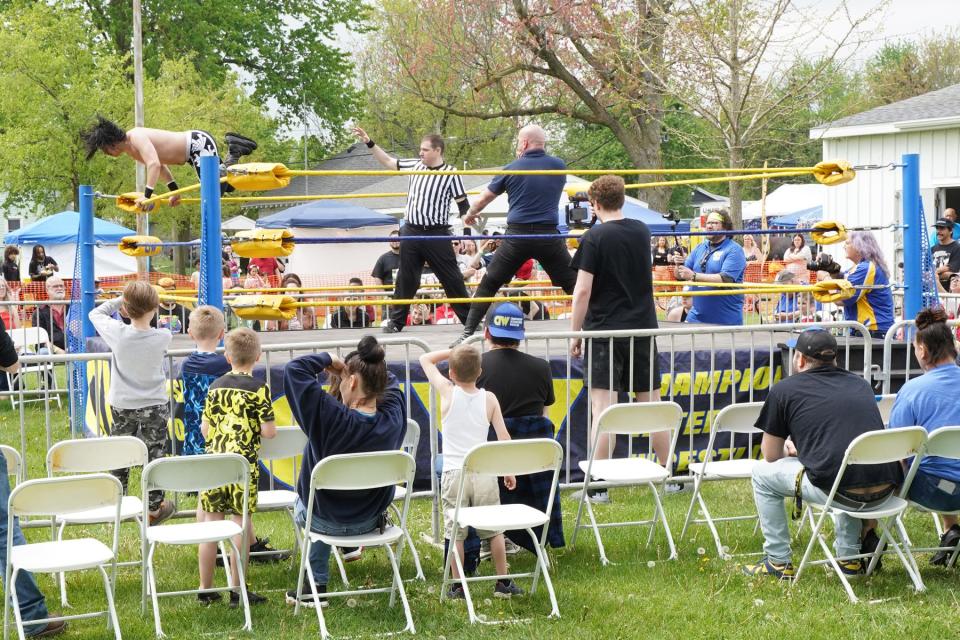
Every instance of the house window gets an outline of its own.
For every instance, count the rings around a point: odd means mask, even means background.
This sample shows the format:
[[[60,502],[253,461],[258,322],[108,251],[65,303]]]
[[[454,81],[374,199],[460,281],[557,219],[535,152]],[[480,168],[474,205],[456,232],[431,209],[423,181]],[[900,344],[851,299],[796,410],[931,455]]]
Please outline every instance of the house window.
[[[7,228],[8,232],[19,230],[21,227],[21,218],[8,218],[7,223]]]

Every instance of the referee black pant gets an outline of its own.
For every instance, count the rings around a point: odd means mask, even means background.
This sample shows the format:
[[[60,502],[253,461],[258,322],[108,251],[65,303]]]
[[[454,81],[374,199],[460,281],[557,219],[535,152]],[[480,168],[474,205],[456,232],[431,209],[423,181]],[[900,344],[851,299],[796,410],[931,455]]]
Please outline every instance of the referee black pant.
[[[531,258],[535,259],[547,273],[553,284],[560,287],[568,294],[573,292],[577,274],[570,264],[571,260],[564,239],[555,237],[558,233],[555,225],[508,225],[506,233],[473,297],[482,298],[494,296],[503,285],[509,282],[524,263]],[[469,315],[465,323],[464,334],[471,334],[476,331],[486,312],[490,303],[476,302],[470,305]],[[544,238],[530,239],[510,239],[509,235],[531,235],[540,234]]]
[[[428,262],[448,298],[468,298],[469,296],[449,237],[451,233],[448,226],[434,226],[426,227],[408,224],[404,224],[399,233],[400,237],[411,236],[438,236],[438,240],[418,240],[400,241],[400,262],[395,282],[394,299],[409,299],[414,298],[420,286],[424,264]],[[400,330],[404,327],[409,313],[409,305],[393,305],[391,309],[391,323]],[[451,304],[454,311],[462,323],[466,320],[469,309],[469,304]]]

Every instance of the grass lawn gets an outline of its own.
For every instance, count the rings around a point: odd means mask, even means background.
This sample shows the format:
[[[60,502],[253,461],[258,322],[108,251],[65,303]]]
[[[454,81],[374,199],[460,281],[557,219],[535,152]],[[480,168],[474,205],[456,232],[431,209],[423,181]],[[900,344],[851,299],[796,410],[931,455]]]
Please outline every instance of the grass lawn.
[[[505,602],[491,598],[492,582],[474,586],[477,612],[491,618],[532,616],[528,624],[470,627],[463,602],[439,603],[441,552],[423,542],[418,543],[428,581],[406,583],[418,635],[429,638],[752,638],[859,638],[882,634],[892,637],[927,638],[946,636],[957,628],[956,571],[930,567],[925,557],[919,560],[928,591],[915,595],[895,556],[886,556],[881,574],[853,586],[864,603],[851,606],[836,578],[815,567],[792,589],[775,581],[745,578],[735,562],[718,559],[706,527],[699,527],[677,542],[681,559],[667,562],[666,539],[659,533],[650,547],[645,549],[646,532],[635,529],[608,529],[603,532],[607,554],[616,565],[601,567],[591,532],[582,530],[576,549],[569,546],[576,506],[566,492],[562,500],[568,547],[549,551],[562,619],[546,620],[549,604],[545,590]],[[255,638],[291,640],[319,635],[315,613],[307,608],[297,618],[284,602],[284,591],[296,585],[295,564],[251,565],[251,587],[270,601],[252,609]],[[161,599],[163,625],[168,637],[241,637],[242,613],[223,604],[202,608],[192,596]],[[335,636],[364,635],[403,627],[401,607],[387,608],[387,596],[378,596],[336,601],[325,610],[328,627]],[[140,612],[140,571],[135,567],[120,568],[116,596],[123,635],[128,638],[152,638],[154,633],[151,606]],[[191,589],[198,584],[195,548],[162,547],[157,553],[160,590]],[[596,509],[602,519],[633,519],[650,515],[653,503],[643,490],[612,490],[613,503]],[[746,482],[708,487],[707,497],[716,515],[745,512],[753,507],[749,486]],[[68,575],[69,598],[77,612],[105,606],[99,575],[94,572]],[[347,568],[355,585],[383,585],[391,576],[384,552],[375,549]],[[45,435],[42,411],[32,407],[27,413],[29,478],[42,477]],[[275,546],[291,546],[294,537],[288,519],[278,513],[254,517],[258,535],[270,537]],[[762,540],[749,523],[736,523],[720,529],[733,554],[760,550]],[[108,638],[102,619],[72,622],[64,638]],[[677,536],[691,495],[689,491],[664,498],[671,526]],[[18,416],[5,405],[0,410],[0,442],[19,446]],[[907,522],[915,543],[932,546],[934,533],[930,518],[911,514]],[[135,525],[127,524],[121,533],[121,560],[139,557],[139,540]],[[430,529],[429,503],[415,500],[410,525],[416,536]],[[60,611],[55,583],[48,574],[37,577],[52,611]],[[65,412],[54,412],[54,439],[64,439],[70,434]],[[525,553],[510,558],[515,570],[533,567],[533,556]],[[108,540],[108,528],[72,529],[68,535],[92,534]],[[29,541],[49,540],[48,529],[27,529]],[[414,570],[407,554],[402,571],[409,576]],[[890,599],[882,604],[866,604],[871,599]],[[339,579],[331,579],[331,590],[339,589]],[[225,584],[222,571],[217,572],[218,585]],[[797,561],[803,548],[795,544]],[[485,561],[480,572],[492,571]],[[184,496],[180,506],[193,504]]]

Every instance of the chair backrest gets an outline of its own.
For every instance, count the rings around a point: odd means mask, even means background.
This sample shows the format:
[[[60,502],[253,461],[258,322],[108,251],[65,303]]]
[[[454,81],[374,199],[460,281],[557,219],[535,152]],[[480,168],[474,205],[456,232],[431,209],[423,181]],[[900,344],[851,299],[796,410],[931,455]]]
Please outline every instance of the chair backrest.
[[[896,398],[896,394],[888,394],[876,396],[877,405],[882,417],[883,422],[885,425],[889,423],[890,415]]]
[[[277,427],[275,437],[271,439],[261,439],[261,445],[259,453],[260,460],[274,460],[290,458],[302,455],[304,449],[308,443],[307,437],[298,426]]]
[[[5,459],[7,468],[8,475],[13,476],[18,483],[22,478],[22,459],[18,451],[14,448],[8,445],[0,445],[0,451]]]
[[[420,428],[419,423],[412,419],[408,419],[405,433],[400,449],[412,455],[416,455],[416,452],[419,445],[420,437]]]
[[[248,481],[250,464],[244,457],[234,453],[222,453],[188,456],[179,456],[156,459],[144,467],[142,479],[144,497],[149,490],[157,489],[181,492],[190,491],[202,491],[230,484],[238,484],[245,485]]]
[[[712,426],[713,430],[720,432],[754,434],[764,432],[755,426],[764,402],[752,402],[730,405],[724,408],[714,418]]]
[[[558,469],[563,457],[562,447],[554,440],[545,438],[489,442],[480,444],[472,448],[466,455],[463,465],[464,471],[488,475],[523,475]]]
[[[412,482],[416,464],[412,456],[405,452],[397,450],[334,455],[326,457],[315,466],[311,474],[311,485],[312,489],[337,490],[361,490],[372,489],[404,483]]]
[[[948,458],[960,459],[960,426],[945,426],[935,430],[929,434],[926,450],[926,455]]]
[[[923,452],[927,439],[927,431],[921,427],[906,427],[908,428],[871,431],[860,435],[851,442],[846,451],[845,460],[846,464],[859,464],[864,465],[888,463],[907,459]]]
[[[118,479],[108,474],[101,473],[78,476],[68,476],[25,481],[12,490],[9,500],[9,513],[16,516],[65,515],[90,509],[118,505],[122,495],[122,487]]]
[[[635,435],[679,430],[683,414],[683,410],[678,403],[667,401],[657,402],[625,403],[611,405],[600,415],[597,425],[597,434],[601,433]]]
[[[47,453],[46,462],[48,476],[52,476],[56,473],[79,473],[102,472],[146,465],[149,459],[146,446],[141,439],[131,436],[110,436],[112,437],[84,438],[62,441],[53,445]]]
[[[49,342],[49,337],[46,329],[39,327],[20,327],[22,328],[8,329],[7,331],[17,350],[29,347],[46,346]]]

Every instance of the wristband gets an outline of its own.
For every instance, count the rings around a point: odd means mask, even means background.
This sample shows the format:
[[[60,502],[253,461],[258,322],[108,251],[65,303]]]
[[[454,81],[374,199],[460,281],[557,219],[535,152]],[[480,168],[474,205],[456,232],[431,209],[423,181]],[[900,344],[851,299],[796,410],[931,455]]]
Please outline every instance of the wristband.
[[[168,192],[169,191],[175,191],[179,189],[179,187],[176,181],[171,181],[167,183]]]
[[[377,144],[371,139],[367,139],[369,140],[365,143],[367,147],[368,148],[372,149]]]
[[[145,187],[144,192],[144,198],[148,199],[152,197],[154,190],[154,188],[150,187]]]

